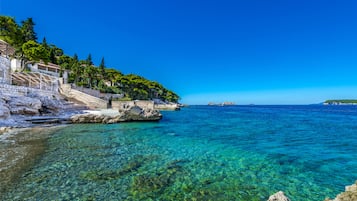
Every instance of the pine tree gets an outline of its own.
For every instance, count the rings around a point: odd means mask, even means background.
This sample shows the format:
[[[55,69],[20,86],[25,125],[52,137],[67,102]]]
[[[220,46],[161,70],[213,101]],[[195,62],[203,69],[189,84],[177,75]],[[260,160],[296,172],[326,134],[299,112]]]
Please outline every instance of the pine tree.
[[[26,42],[31,40],[36,41],[37,39],[37,35],[34,30],[35,23],[33,22],[32,18],[27,18],[26,20],[21,22],[22,26],[21,25],[21,29],[23,36],[24,41]]]
[[[89,66],[93,65],[92,58],[91,54],[89,54],[86,60],[86,64]]]
[[[42,41],[42,46],[47,50],[51,49],[50,48],[50,47],[47,43],[46,37],[44,37]]]
[[[99,71],[101,78],[102,79],[106,79],[107,78],[105,68],[106,68],[105,65],[105,61],[103,56],[99,67]]]

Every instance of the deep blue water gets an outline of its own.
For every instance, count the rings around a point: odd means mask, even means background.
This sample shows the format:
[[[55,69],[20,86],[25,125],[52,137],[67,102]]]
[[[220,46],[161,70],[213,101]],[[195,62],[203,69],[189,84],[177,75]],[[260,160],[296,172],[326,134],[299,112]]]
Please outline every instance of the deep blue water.
[[[328,106],[316,105],[314,106],[192,106],[177,112],[163,112],[164,116],[161,122],[145,123],[127,123],[107,125],[96,124],[72,125],[54,133],[48,140],[48,149],[38,163],[21,177],[20,181],[5,195],[5,200],[219,200],[266,200],[270,195],[282,189],[293,201],[323,200],[327,197],[332,197],[344,190],[344,186],[354,183],[357,178],[357,106]]]

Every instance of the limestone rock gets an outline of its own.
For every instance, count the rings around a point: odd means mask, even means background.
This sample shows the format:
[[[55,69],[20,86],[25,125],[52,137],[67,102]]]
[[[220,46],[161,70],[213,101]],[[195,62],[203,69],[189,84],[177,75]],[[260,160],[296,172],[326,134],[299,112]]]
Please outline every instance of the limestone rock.
[[[157,110],[155,110],[148,108],[141,108],[137,106],[134,106],[127,110],[121,112],[121,114],[120,119],[123,121],[156,121],[161,119],[162,118],[162,114]]]
[[[112,114],[98,111],[89,113],[82,114],[78,114],[71,117],[70,119],[72,123],[114,123],[130,121],[157,121],[161,119],[162,117],[161,113],[159,111],[150,109],[148,108],[143,108],[136,106],[131,105],[133,106],[127,106],[129,107],[124,110],[119,111],[121,112],[116,111],[116,113]]]
[[[0,92],[0,102],[9,102],[11,99],[12,98],[8,96],[3,94]]]
[[[0,119],[7,119],[10,115],[10,111],[7,104],[5,102],[1,102],[0,100]]]
[[[331,200],[327,198],[325,201],[356,201],[357,199],[357,180],[356,183],[350,186],[346,186],[345,191],[337,195],[335,199]]]
[[[60,101],[56,99],[52,99],[45,97],[41,97],[40,99],[42,103],[42,107],[41,111],[45,113],[58,113],[64,107],[61,101]]]
[[[269,197],[268,201],[290,201],[290,199],[286,197],[282,191],[280,191],[274,194]]]
[[[11,114],[34,115],[37,115],[42,107],[42,103],[39,99],[35,98],[25,97],[26,96],[22,96],[20,97],[11,97],[11,100],[8,102],[9,104]]]

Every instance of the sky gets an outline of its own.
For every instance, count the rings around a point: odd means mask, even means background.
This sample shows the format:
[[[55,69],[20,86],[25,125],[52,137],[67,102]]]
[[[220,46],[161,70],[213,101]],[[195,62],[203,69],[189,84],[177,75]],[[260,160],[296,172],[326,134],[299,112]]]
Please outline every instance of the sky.
[[[61,48],[69,55],[78,54],[81,59],[85,59],[90,52],[95,64],[99,64],[103,56],[107,66],[117,69],[126,74],[133,73],[141,75],[148,79],[160,82],[166,87],[180,95],[182,104],[206,104],[210,102],[232,101],[238,104],[301,104],[320,103],[327,99],[357,99],[357,1],[349,0],[207,0],[105,0],[98,1],[78,0],[45,1],[40,0],[0,0],[0,14],[14,17],[19,22],[31,16],[36,24],[35,28],[40,42],[44,36],[48,43],[54,44]]]

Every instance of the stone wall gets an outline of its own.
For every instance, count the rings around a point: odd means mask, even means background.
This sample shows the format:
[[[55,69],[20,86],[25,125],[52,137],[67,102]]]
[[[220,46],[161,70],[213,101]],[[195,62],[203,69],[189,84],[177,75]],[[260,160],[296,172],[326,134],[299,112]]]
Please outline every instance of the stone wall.
[[[112,107],[113,109],[122,110],[126,109],[128,107],[132,107],[136,106],[147,109],[154,109],[154,103],[153,101],[149,101],[138,100],[134,101],[112,101]]]
[[[73,89],[70,84],[62,84],[60,87],[60,93],[65,96],[79,101],[83,103],[89,107],[89,108],[96,109],[107,109],[108,105],[108,102],[105,100],[92,96],[77,90]]]
[[[54,91],[51,91],[36,89],[28,87],[11,85],[7,84],[1,84],[0,82],[0,92],[5,95],[18,96],[28,95],[29,94],[34,93],[51,98],[55,96],[57,97],[59,95],[58,92]]]

